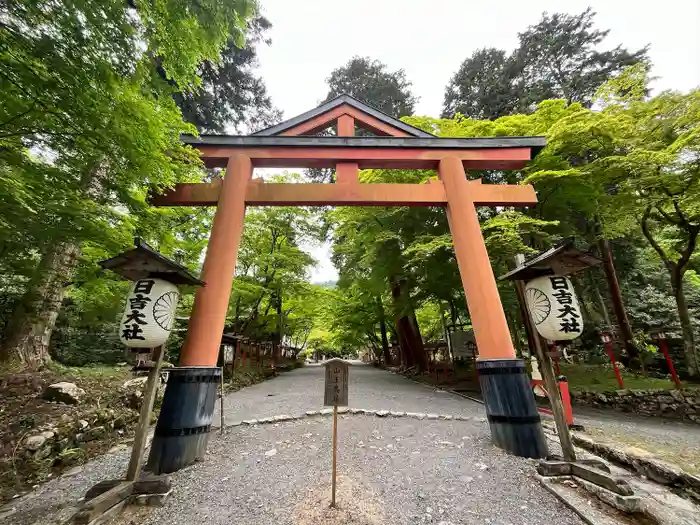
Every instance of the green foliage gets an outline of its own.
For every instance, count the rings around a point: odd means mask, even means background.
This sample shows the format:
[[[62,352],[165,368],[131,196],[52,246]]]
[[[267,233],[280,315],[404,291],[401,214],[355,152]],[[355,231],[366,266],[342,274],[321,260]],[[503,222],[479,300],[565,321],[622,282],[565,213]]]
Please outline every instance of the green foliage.
[[[184,120],[193,124],[203,133],[225,133],[233,127],[239,132],[243,129],[249,132],[272,125],[280,120],[281,114],[273,105],[262,80],[255,73],[254,69],[257,63],[256,47],[262,43],[269,44],[265,34],[273,25],[263,16],[257,16],[248,22],[246,42],[244,48],[233,38],[229,39],[218,60],[208,60],[199,66],[201,85],[195,92],[175,93],[175,100],[182,111]]]
[[[183,121],[173,94],[195,94],[200,88],[201,63],[215,63],[227,42],[243,43],[247,25],[257,6],[250,0],[202,1],[195,5],[183,0],[134,2],[89,2],[71,0],[64,2],[14,2],[0,6],[0,197],[4,200],[0,215],[0,293],[4,317],[2,358],[41,359],[62,304],[68,305],[58,321],[64,332],[57,338],[57,353],[70,348],[85,353],[115,346],[107,334],[122,302],[120,285],[96,283],[95,263],[128,247],[134,235],[139,235],[168,255],[176,255],[186,264],[196,268],[205,240],[196,219],[207,215],[189,210],[153,210],[146,202],[148,191],[203,178],[197,153],[180,141],[180,135],[196,129]]]
[[[517,80],[518,72],[517,64],[513,57],[507,56],[505,51],[493,48],[484,48],[476,51],[460,65],[459,69],[451,79],[446,89],[442,114],[443,118],[449,118],[455,115],[460,114],[475,118],[487,120],[496,118],[514,113],[519,103],[518,96],[522,96]]]
[[[590,7],[578,15],[570,15],[558,13],[550,15],[545,13],[536,25],[519,34],[520,47],[516,52],[517,59],[523,69],[523,76],[535,102],[548,99],[563,98],[570,103],[576,101],[588,106],[598,87],[630,65],[647,61],[647,47],[637,51],[631,52],[619,46],[609,50],[601,51],[599,46],[609,34],[609,30],[594,29],[594,13]]]
[[[325,100],[329,100],[341,94],[346,93],[390,115],[398,118],[413,113],[417,99],[411,92],[411,83],[407,80],[403,68],[393,72],[389,71],[387,66],[379,61],[366,57],[355,56],[347,64],[332,71],[326,81],[330,89]]]
[[[148,194],[179,182],[208,180],[194,151],[180,142],[181,133],[252,129],[280,119],[254,69],[256,45],[264,42],[270,25],[251,0],[187,2],[183,0],[93,3],[71,0],[63,3],[17,1],[0,8],[0,241],[0,318],[5,359],[24,341],[48,341],[55,321],[51,355],[71,364],[119,361],[124,353],[114,330],[128,283],[96,271],[96,262],[125,249],[136,235],[196,272],[199,267],[213,218],[211,209],[161,209],[148,206]],[[548,145],[524,170],[469,172],[487,184],[535,184],[539,203],[526,210],[480,208],[478,212],[495,275],[511,269],[515,254],[533,255],[567,236],[586,248],[601,238],[611,239],[629,312],[641,346],[651,328],[660,327],[683,338],[687,369],[698,371],[695,347],[700,287],[697,241],[700,231],[700,92],[648,94],[649,71],[645,50],[600,47],[608,31],[596,30],[591,9],[577,15],[549,14],[519,35],[519,48],[510,54],[497,49],[481,49],[464,62],[446,90],[444,119],[411,116],[417,100],[403,70],[391,71],[379,61],[356,57],[329,75],[327,100],[346,92],[391,115],[442,137],[546,136]],[[362,349],[383,357],[387,340],[394,345],[417,323],[424,341],[442,338],[442,315],[451,322],[470,322],[445,213],[442,208],[340,208],[327,212],[282,207],[248,210],[228,314],[228,331],[328,355],[343,355]],[[591,331],[608,322],[603,280],[595,269],[576,279]],[[318,286],[307,283],[313,258],[303,250],[326,236],[333,241],[333,261],[339,271],[338,286]],[[430,170],[363,170],[361,182],[424,183],[436,175]],[[511,283],[499,282],[501,298],[516,340],[522,341],[520,314]],[[187,316],[192,306],[192,295],[184,294],[179,314]],[[300,176],[285,174],[277,182],[301,182]],[[310,173],[310,178],[328,180],[329,172]],[[180,332],[170,342],[175,351]]]
[[[647,47],[631,52],[619,46],[609,50],[601,51],[601,44],[610,31],[594,28],[594,12],[589,8],[577,15],[557,13],[550,15],[544,13],[540,21],[519,34],[519,47],[508,55],[505,51],[492,48],[478,50],[465,60],[446,88],[442,117],[452,117],[459,114],[482,119],[493,119],[521,112],[532,112],[538,103],[550,99],[563,99],[570,104],[574,102],[589,106],[599,86],[622,72],[626,67],[647,61]]]
[[[619,386],[613,371],[610,367],[604,368],[598,365],[571,364],[560,362],[561,371],[569,380],[569,386],[572,391],[611,392],[618,390]],[[621,373],[626,388],[631,390],[670,389],[674,388],[672,380],[659,378],[645,377],[624,369]]]
[[[316,261],[300,247],[304,245],[312,245],[317,241],[321,228],[317,210],[300,207],[270,207],[252,209],[247,212],[244,234],[239,251],[236,273],[230,302],[228,330],[262,340],[284,341],[290,346],[303,345],[311,329],[312,321],[317,312],[318,300],[323,290],[308,283],[309,271]],[[299,179],[297,175],[281,175],[274,178],[275,182],[292,182]]]
[[[636,66],[600,89],[602,110],[592,110],[579,107],[572,114],[553,125],[547,134],[548,145],[542,155],[559,165],[554,170],[538,161],[526,180],[536,184],[538,189],[574,197],[565,201],[568,207],[581,214],[572,226],[581,231],[583,225],[586,238],[602,236],[609,239],[641,234],[659,258],[668,272],[683,335],[687,368],[691,376],[698,373],[695,332],[689,313],[684,284],[684,274],[694,263],[700,226],[700,169],[697,160],[699,153],[700,91],[685,94],[665,92],[647,100],[642,98],[648,78],[646,67]],[[549,216],[543,208],[543,217]]]

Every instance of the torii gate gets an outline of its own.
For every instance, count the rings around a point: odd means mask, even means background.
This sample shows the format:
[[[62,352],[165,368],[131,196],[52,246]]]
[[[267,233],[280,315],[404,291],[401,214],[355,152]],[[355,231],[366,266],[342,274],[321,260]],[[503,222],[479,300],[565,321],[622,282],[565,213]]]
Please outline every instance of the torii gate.
[[[179,184],[171,191],[153,198],[152,203],[157,206],[217,206],[201,277],[206,284],[197,292],[186,339],[181,354],[181,366],[215,366],[225,320],[247,205],[264,206],[445,206],[456,256],[479,352],[479,372],[493,439],[497,445],[519,455],[541,458],[547,452],[532,393],[529,388],[522,360],[517,360],[478,220],[476,206],[524,206],[536,204],[537,198],[531,185],[491,185],[466,179],[465,169],[520,169],[545,146],[545,138],[538,137],[439,138],[387,115],[345,94],[296,117],[248,136],[216,136],[184,137],[184,141],[198,149],[206,167],[227,167],[223,182]],[[336,168],[335,184],[275,184],[252,178],[254,167]],[[396,169],[437,169],[439,180],[424,184],[360,184],[357,170],[367,168]],[[336,123],[338,136],[313,136]],[[355,126],[368,130],[378,136],[355,136]]]

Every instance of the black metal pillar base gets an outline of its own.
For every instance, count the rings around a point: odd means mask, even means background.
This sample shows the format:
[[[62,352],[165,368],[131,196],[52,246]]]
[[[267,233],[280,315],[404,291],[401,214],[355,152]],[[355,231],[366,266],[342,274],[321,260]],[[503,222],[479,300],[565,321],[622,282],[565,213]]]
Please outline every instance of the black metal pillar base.
[[[523,360],[517,359],[495,359],[491,360],[477,360],[477,368],[493,442],[497,446],[517,456],[532,458],[544,458],[549,454],[540,419]]]
[[[167,385],[152,444],[146,469],[157,474],[175,472],[205,457],[221,372],[219,367],[179,367],[170,369]]]

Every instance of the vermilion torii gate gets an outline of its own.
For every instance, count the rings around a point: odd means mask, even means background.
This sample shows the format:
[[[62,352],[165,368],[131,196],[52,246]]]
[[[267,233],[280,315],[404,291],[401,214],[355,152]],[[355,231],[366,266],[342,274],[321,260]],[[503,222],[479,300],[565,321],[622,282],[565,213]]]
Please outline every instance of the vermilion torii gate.
[[[465,169],[519,170],[545,146],[545,139],[539,137],[439,138],[382,113],[347,95],[342,95],[308,112],[249,136],[216,136],[186,137],[185,141],[199,150],[206,167],[227,167],[223,181],[195,184],[179,184],[168,193],[154,197],[152,203],[157,206],[217,206],[201,278],[206,284],[197,293],[186,339],[181,355],[181,366],[216,366],[247,205],[262,206],[445,206],[479,353],[479,371],[493,438],[497,445],[519,455],[542,457],[547,452],[532,393],[529,389],[523,361],[517,360],[478,220],[476,206],[525,206],[537,203],[534,189],[528,185],[491,185],[466,179]],[[336,168],[336,184],[274,184],[251,178],[255,167]],[[368,168],[395,169],[437,169],[438,179],[425,184],[361,184],[358,179],[358,170]],[[336,124],[338,136],[313,136],[317,132]],[[371,131],[377,136],[355,136],[356,127]]]

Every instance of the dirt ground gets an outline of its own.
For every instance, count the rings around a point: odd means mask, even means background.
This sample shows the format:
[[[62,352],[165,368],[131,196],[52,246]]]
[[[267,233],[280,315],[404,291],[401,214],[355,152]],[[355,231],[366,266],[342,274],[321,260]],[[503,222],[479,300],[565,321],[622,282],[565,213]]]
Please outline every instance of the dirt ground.
[[[118,443],[121,439],[96,440],[85,444],[79,449],[71,449],[58,460],[37,460],[23,456],[20,451],[20,444],[26,437],[40,432],[44,429],[57,426],[62,420],[75,420],[102,408],[120,405],[121,385],[133,376],[127,367],[96,367],[74,368],[53,365],[39,372],[7,373],[0,375],[0,475],[0,502],[5,501],[60,473],[101,453]],[[60,381],[72,382],[86,391],[85,402],[79,405],[71,405],[50,402],[41,398],[46,386]],[[128,441],[130,432],[125,428],[121,438]]]
[[[124,382],[134,377],[130,366],[112,367],[107,366],[67,367],[54,363],[41,371],[17,373],[12,372],[0,373],[0,504],[31,490],[71,468],[81,465],[117,446],[130,444],[133,440],[133,432],[138,414],[122,387]],[[93,423],[95,414],[106,409],[115,410],[130,416],[125,427],[104,437],[80,444],[45,459],[35,459],[24,454],[21,445],[25,438],[68,422],[83,419]],[[50,402],[41,398],[46,386],[61,381],[72,382],[85,391],[84,401],[77,405]],[[251,366],[236,369],[232,377],[226,369],[225,389],[228,394],[250,385],[261,382],[273,376],[267,369],[259,372]],[[293,369],[296,365],[291,361],[286,360],[277,366],[275,374]],[[158,417],[155,407],[153,421]]]

